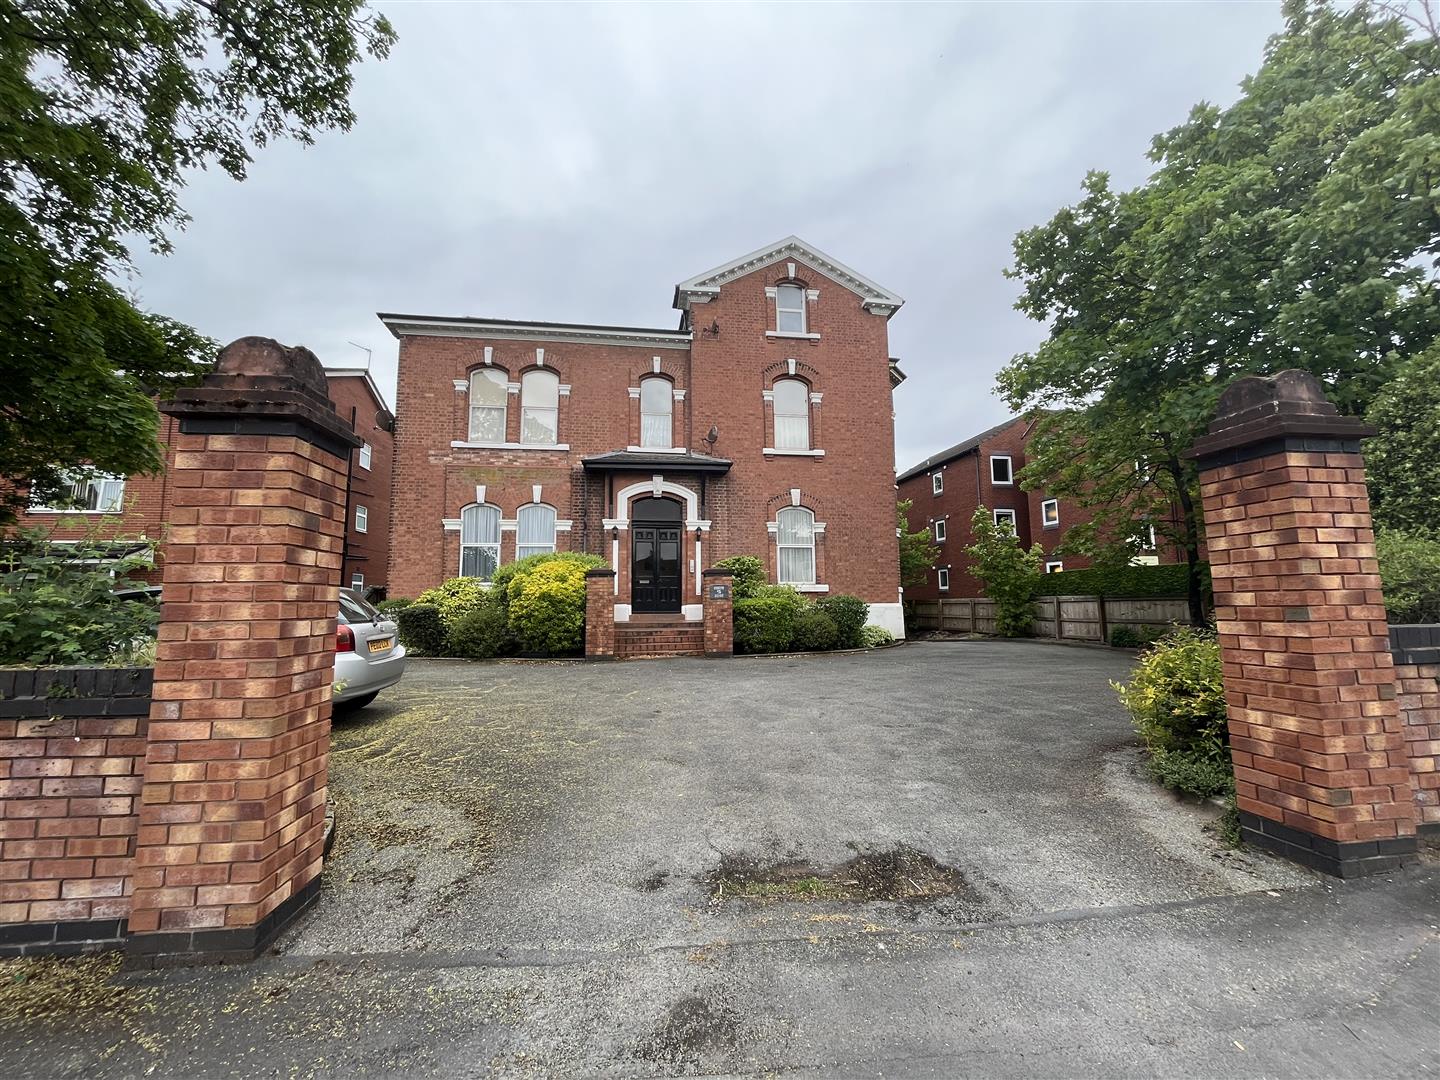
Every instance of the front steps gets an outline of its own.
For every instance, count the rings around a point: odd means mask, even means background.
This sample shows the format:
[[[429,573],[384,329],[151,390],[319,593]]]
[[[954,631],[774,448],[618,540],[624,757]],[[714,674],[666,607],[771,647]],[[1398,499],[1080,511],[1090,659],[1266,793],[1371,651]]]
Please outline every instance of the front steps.
[[[702,622],[688,622],[678,615],[670,616],[638,615],[628,622],[616,624],[615,654],[617,659],[630,659],[704,655],[704,630]]]

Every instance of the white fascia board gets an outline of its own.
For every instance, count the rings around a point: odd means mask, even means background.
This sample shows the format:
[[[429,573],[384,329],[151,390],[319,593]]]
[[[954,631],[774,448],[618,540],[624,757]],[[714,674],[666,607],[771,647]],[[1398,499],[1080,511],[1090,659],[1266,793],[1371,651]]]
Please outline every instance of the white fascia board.
[[[518,324],[438,318],[405,317],[383,319],[384,324],[396,337],[411,336],[499,339],[609,345],[689,350],[692,335],[687,331],[649,331],[599,327],[549,327],[537,324]]]

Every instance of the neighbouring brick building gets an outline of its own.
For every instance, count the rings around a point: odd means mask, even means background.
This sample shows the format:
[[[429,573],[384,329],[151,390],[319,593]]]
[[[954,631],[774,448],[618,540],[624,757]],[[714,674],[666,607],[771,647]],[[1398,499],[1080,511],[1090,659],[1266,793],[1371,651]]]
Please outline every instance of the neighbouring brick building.
[[[892,389],[901,377],[888,352],[887,322],[903,299],[793,236],[678,284],[674,292],[679,328],[661,329],[395,314],[379,315],[400,343],[390,592],[408,597],[457,574],[486,578],[496,565],[542,550],[577,550],[605,556],[615,570],[616,622],[641,615],[699,622],[703,569],[728,556],[752,553],[765,561],[771,581],[791,583],[803,592],[856,594],[871,605],[870,621],[902,633],[890,450],[893,444]]]
[[[933,600],[946,597],[977,597],[984,591],[971,572],[973,561],[964,551],[973,541],[969,526],[976,508],[986,506],[998,522],[1009,521],[1025,549],[1038,542],[1044,553],[1045,573],[1089,568],[1092,564],[1088,556],[1058,552],[1068,530],[1091,520],[1090,511],[1072,499],[1058,498],[1042,490],[1024,491],[1017,482],[1036,421],[1025,418],[1013,418],[941,452],[900,473],[897,478],[898,498],[912,502],[907,517],[910,531],[929,529],[940,554],[923,584],[906,589],[907,600]],[[1173,563],[1181,560],[1180,551],[1152,537],[1152,544],[1137,555],[1139,561]]]
[[[393,418],[368,373],[359,369],[327,370],[328,391],[337,411],[363,441],[350,457],[350,494],[343,583],[369,589],[385,587],[388,564],[390,486],[393,454]],[[55,510],[36,506],[18,517],[18,528],[41,528],[58,541],[75,540],[97,531],[101,537],[157,542],[163,540],[165,527],[172,519],[174,449],[178,427],[174,417],[161,414],[158,440],[166,449],[166,468],[158,474],[126,477],[95,475],[77,479],[75,488],[76,508]],[[159,570],[147,576],[159,582]]]

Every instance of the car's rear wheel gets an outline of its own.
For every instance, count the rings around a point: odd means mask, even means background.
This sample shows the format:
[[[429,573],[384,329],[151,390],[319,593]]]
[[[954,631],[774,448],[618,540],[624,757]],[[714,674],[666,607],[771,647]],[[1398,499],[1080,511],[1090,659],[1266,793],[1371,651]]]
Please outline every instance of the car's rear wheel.
[[[343,711],[351,711],[363,708],[373,702],[378,694],[378,690],[370,693],[346,700],[337,704],[336,709]]]

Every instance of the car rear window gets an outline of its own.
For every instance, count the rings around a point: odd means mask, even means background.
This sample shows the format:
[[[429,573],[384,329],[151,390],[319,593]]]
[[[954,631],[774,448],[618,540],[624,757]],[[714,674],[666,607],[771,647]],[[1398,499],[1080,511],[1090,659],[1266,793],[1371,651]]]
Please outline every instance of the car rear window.
[[[375,621],[376,613],[366,605],[347,592],[341,591],[339,598],[339,612],[338,621],[343,624],[366,623]]]

